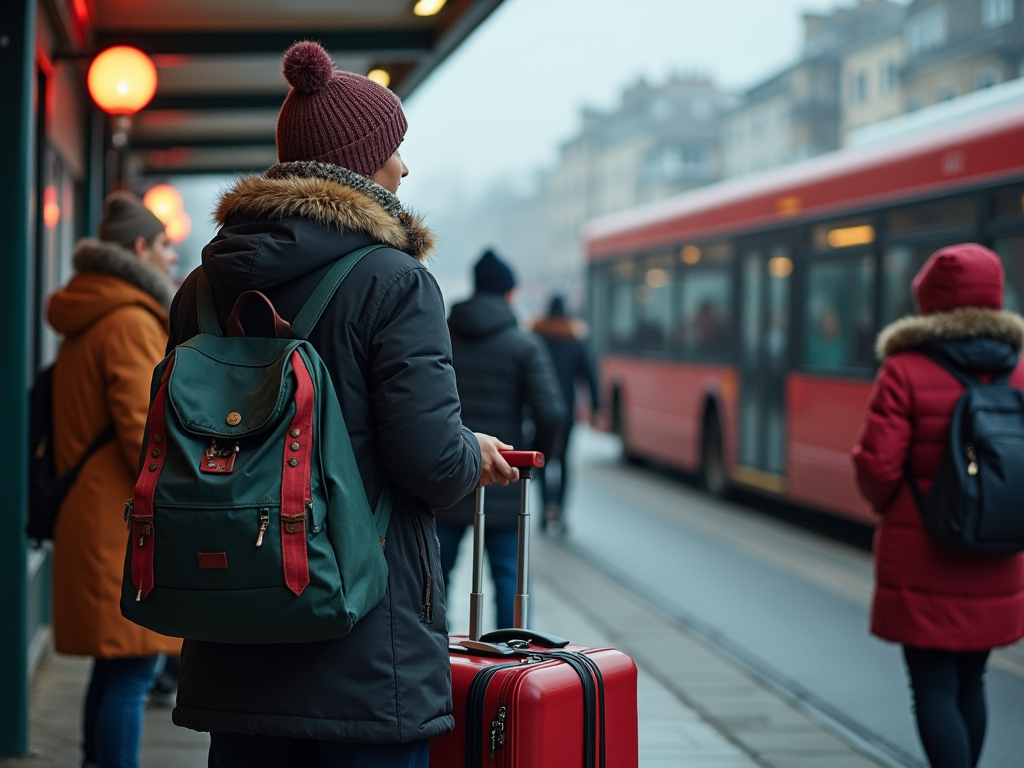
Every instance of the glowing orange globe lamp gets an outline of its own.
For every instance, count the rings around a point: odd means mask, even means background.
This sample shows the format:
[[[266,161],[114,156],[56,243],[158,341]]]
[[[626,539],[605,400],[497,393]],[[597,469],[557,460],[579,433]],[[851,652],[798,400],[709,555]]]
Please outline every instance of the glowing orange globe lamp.
[[[146,106],[152,99],[157,87],[157,72],[153,62],[144,52],[129,46],[114,46],[103,51],[96,56],[90,66],[87,79],[90,95],[101,109],[111,115],[132,115]]]
[[[192,226],[190,217],[183,211],[179,211],[166,225],[165,229],[168,240],[172,243],[179,243],[188,237]]]
[[[143,204],[166,226],[178,213],[183,211],[183,199],[180,193],[172,186],[165,184],[158,184],[149,189],[143,197]]]

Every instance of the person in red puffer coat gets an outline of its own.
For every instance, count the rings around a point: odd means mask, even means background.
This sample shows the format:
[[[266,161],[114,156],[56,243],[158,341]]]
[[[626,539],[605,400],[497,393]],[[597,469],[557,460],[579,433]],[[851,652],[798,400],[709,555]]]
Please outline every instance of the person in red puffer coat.
[[[902,644],[911,684],[919,735],[933,768],[974,768],[980,755],[986,723],[983,676],[990,649],[1008,645],[1024,637],[1024,554],[996,557],[962,554],[948,549],[929,536],[904,476],[910,471],[924,495],[931,488],[948,436],[953,410],[965,387],[929,354],[983,381],[1011,370],[1010,385],[1024,390],[1024,366],[1018,357],[1024,342],[1024,318],[1002,309],[1004,274],[999,256],[979,244],[961,244],[943,248],[930,257],[911,285],[920,314],[893,322],[880,333],[876,348],[882,363],[853,455],[858,487],[881,517],[874,537],[875,581],[870,630],[881,638]]]

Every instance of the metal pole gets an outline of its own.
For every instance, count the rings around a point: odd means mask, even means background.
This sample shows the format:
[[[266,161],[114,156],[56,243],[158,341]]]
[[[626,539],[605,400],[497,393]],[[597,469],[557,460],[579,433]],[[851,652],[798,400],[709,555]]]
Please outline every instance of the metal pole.
[[[473,559],[472,590],[470,598],[470,611],[469,638],[475,641],[479,640],[482,634],[483,589],[485,516],[485,508],[484,487],[478,487],[476,491],[473,530]]]
[[[4,461],[0,463],[0,488],[4,488],[0,512],[0,616],[0,734],[0,756],[25,755],[28,751],[27,544],[24,529],[27,495],[27,436],[29,267],[31,262],[31,201],[34,135],[33,89],[35,80],[36,0],[3,0],[0,4],[0,72],[4,72],[4,84],[0,92],[0,216],[0,229],[6,237],[4,278],[0,284],[0,358],[5,362],[0,370],[0,423],[4,424],[5,442],[9,447]]]
[[[520,468],[521,490],[520,511],[518,517],[517,587],[514,605],[514,628],[527,628],[529,595],[528,590],[528,576],[530,552],[530,522],[529,499],[531,480],[531,468]]]

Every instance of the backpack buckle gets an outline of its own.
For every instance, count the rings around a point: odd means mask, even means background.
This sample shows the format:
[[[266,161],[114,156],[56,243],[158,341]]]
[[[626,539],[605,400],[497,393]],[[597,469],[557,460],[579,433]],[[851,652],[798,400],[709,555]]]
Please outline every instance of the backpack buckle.
[[[230,447],[218,446],[216,438],[213,438],[203,455],[200,464],[200,471],[204,473],[217,474],[227,474],[233,471],[236,456],[239,451],[239,445],[237,441]]]

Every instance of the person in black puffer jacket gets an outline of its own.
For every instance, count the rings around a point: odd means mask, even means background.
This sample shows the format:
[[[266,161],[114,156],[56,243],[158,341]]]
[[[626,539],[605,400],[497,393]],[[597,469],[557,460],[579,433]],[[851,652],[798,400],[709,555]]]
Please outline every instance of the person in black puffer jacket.
[[[321,46],[302,41],[285,54],[284,73],[292,86],[277,122],[278,163],[261,176],[241,179],[223,195],[217,215],[221,230],[203,252],[202,270],[209,279],[222,328],[237,297],[248,289],[264,292],[282,318],[291,321],[336,260],[372,243],[385,245],[357,263],[327,306],[308,338],[326,364],[337,394],[371,509],[387,480],[397,489],[385,549],[389,581],[385,598],[342,639],[299,644],[239,645],[185,640],[174,723],[211,734],[209,765],[213,768],[350,767],[427,768],[430,738],[454,729],[443,591],[438,587],[439,553],[431,508],[451,506],[481,484],[516,481],[518,474],[498,454],[501,442],[463,427],[440,291],[422,262],[432,250],[432,236],[422,222],[404,209],[395,194],[407,169],[396,151],[407,125],[396,95],[360,75],[336,71]],[[186,279],[171,308],[169,349],[197,334],[197,269]],[[255,317],[245,319],[246,329],[260,329]]]
[[[475,265],[476,294],[470,299],[453,307],[448,321],[453,347],[453,357],[464,423],[471,428],[493,434],[523,450],[538,450],[550,455],[558,452],[568,417],[548,351],[540,338],[519,328],[510,307],[516,280],[511,269],[490,250]],[[519,509],[519,488],[507,487],[487,491],[485,543],[495,584],[498,627],[512,627],[516,572],[517,517]],[[447,587],[460,541],[473,516],[475,501],[471,495],[448,510],[436,511],[441,552],[441,563]],[[528,418],[533,421],[534,434],[531,444],[525,441],[524,421]]]

